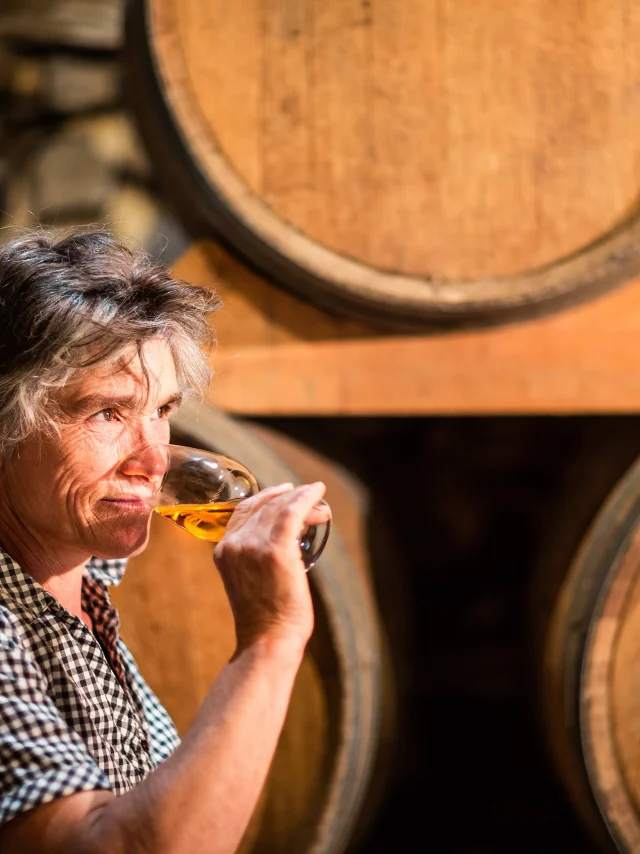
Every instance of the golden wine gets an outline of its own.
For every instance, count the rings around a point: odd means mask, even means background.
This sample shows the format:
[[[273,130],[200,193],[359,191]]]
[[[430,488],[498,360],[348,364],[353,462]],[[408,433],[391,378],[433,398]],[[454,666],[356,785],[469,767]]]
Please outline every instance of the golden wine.
[[[172,521],[199,539],[215,543],[219,542],[222,537],[233,512],[237,506],[237,501],[231,500],[204,504],[190,504],[159,506],[154,508],[155,512]]]

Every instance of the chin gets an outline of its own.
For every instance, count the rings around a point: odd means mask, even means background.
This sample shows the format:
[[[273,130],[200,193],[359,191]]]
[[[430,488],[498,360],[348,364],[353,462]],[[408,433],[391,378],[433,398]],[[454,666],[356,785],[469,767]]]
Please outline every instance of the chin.
[[[93,548],[92,554],[97,557],[105,560],[126,559],[135,557],[144,551],[148,543],[148,537],[143,542],[134,544],[116,543],[101,543]]]
[[[124,559],[134,557],[144,551],[149,541],[149,522],[143,525],[129,526],[124,526],[119,530],[110,532],[109,536],[95,543],[92,552],[95,556],[105,559]]]

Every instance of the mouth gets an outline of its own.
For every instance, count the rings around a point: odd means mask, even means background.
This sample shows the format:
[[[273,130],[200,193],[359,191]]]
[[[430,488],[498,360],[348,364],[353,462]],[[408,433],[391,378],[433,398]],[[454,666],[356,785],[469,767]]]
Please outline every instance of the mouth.
[[[125,497],[111,498],[104,498],[103,501],[121,510],[131,512],[145,512],[150,513],[152,508],[141,498],[134,496],[123,496]]]

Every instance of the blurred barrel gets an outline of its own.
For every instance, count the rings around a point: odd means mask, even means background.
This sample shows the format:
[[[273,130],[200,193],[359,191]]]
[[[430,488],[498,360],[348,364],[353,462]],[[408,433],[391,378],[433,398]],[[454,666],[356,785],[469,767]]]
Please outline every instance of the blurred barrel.
[[[217,236],[262,273],[331,310],[411,327],[470,325],[534,315],[589,297],[640,273],[640,225],[638,221],[640,102],[634,95],[640,87],[640,12],[634,0],[593,0],[589,3],[524,0],[514,3],[401,0],[391,3],[336,0],[257,4],[252,0],[224,4],[191,0],[133,0],[126,27],[127,93],[158,173],[179,208],[206,235]]]
[[[640,852],[640,456],[640,438],[634,421],[608,434],[597,424],[593,435],[568,466],[565,484],[556,504],[549,508],[549,531],[533,586],[534,643],[538,677],[538,698],[540,719],[552,762],[573,805],[602,852]]]
[[[325,481],[334,516],[333,530],[322,557],[309,573],[317,622],[296,681],[291,703],[265,788],[240,850],[244,854],[338,854],[366,830],[384,778],[385,748],[394,731],[394,679],[370,579],[364,527],[368,498],[362,486],[341,468],[292,440],[257,426],[235,420],[209,406],[187,402],[174,421],[172,441],[210,449],[241,460],[255,473],[262,487],[279,482]],[[113,594],[121,616],[122,634],[147,679],[169,711],[182,735],[186,732],[215,677],[234,651],[235,639],[232,616],[224,589],[212,562],[212,548],[159,517],[153,518],[151,542],[143,554],[131,560],[123,583]]]

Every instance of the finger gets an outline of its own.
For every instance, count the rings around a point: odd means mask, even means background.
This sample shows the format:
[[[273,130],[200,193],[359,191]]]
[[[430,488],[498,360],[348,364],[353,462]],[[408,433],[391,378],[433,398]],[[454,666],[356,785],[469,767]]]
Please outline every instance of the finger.
[[[326,502],[322,502],[322,503],[313,507],[307,516],[305,520],[306,525],[316,526],[325,523],[331,519],[332,515],[330,507]]]
[[[271,498],[269,502],[270,508],[273,512],[279,512],[286,507],[290,507],[297,512],[303,512],[303,508],[309,510],[316,505],[320,508],[323,504],[327,506],[323,499],[326,488],[325,484],[319,481],[318,482],[299,485],[283,491]]]
[[[292,483],[283,483],[264,488],[254,495],[242,500],[238,507],[239,510],[241,507],[249,509],[253,512],[279,495],[292,491],[294,487]]]
[[[298,532],[304,528],[306,517],[315,505],[320,503],[326,487],[320,482],[295,487],[289,483],[266,488],[255,495],[240,502],[235,510],[227,527],[227,539],[229,534],[241,529],[246,530],[248,525],[257,525],[264,530],[270,530],[277,540],[290,536],[289,531],[297,528]],[[327,519],[323,515],[322,522]]]
[[[330,516],[329,506],[325,503],[320,504],[326,488],[323,482],[318,482],[297,487],[289,494],[279,496],[266,506],[264,513],[270,515],[274,533],[278,537],[282,536],[285,540],[291,537],[297,537],[307,522],[311,514],[320,514],[320,522],[327,521],[327,510]]]

